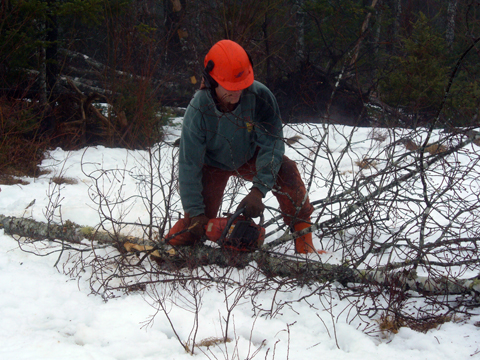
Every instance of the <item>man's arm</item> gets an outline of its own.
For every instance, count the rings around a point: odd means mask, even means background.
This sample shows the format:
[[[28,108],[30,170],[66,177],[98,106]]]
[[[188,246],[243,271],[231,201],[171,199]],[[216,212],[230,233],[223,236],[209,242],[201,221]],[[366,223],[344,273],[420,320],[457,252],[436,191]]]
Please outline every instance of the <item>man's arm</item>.
[[[179,158],[179,181],[180,195],[184,211],[193,217],[204,213],[204,205],[202,193],[202,171],[204,160],[206,145],[205,133],[202,126],[203,118],[201,111],[195,108],[191,103],[188,107],[184,117],[181,136]]]
[[[282,160],[285,151],[283,139],[282,121],[278,104],[273,94],[265,86],[257,96],[255,115],[256,117],[255,121],[256,142],[259,149],[256,162],[257,174],[253,180],[254,186],[260,190],[264,195],[273,188]]]

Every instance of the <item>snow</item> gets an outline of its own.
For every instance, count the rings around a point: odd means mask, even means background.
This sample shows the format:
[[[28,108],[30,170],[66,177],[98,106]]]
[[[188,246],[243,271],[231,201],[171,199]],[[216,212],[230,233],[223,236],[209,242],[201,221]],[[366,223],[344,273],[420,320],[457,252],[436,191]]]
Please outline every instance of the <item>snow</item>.
[[[142,324],[153,312],[140,293],[103,302],[99,296],[88,296],[88,290],[82,282],[67,279],[52,267],[53,258],[43,258],[22,252],[11,238],[1,234],[4,251],[0,259],[0,346],[0,359],[7,359],[118,359],[192,359],[179,344],[166,321],[159,314],[152,327],[142,328]],[[355,323],[349,324],[339,321],[333,325],[330,315],[324,310],[312,310],[305,305],[296,307],[298,314],[287,310],[275,319],[252,318],[246,305],[235,312],[235,328],[241,359],[248,353],[248,347],[252,345],[251,354],[266,338],[266,344],[262,349],[277,347],[274,359],[286,359],[288,350],[291,359],[317,358],[334,359],[466,359],[480,349],[478,330],[470,321],[466,324],[445,323],[439,329],[431,330],[426,334],[403,328],[390,338],[379,341],[356,329]],[[206,337],[221,335],[217,312],[224,307],[221,295],[211,292],[206,295],[200,314],[201,333]],[[188,321],[176,330],[187,334],[191,325]],[[171,314],[175,320],[184,316],[180,310],[173,308]],[[266,351],[262,351],[256,358],[264,359]],[[317,314],[323,318],[326,326],[317,318]],[[266,359],[273,359],[272,349]],[[336,307],[341,308],[343,304],[338,300]],[[287,330],[288,323],[290,327],[290,340]],[[205,358],[200,353],[197,358]]]
[[[174,329],[161,311],[157,313],[152,298],[142,292],[135,292],[104,301],[102,297],[91,294],[88,270],[72,279],[61,272],[65,257],[55,267],[59,254],[39,256],[21,250],[16,240],[0,230],[0,359],[116,359],[191,359],[177,340],[175,333],[184,341],[190,338],[196,323],[189,307],[170,306],[168,313]],[[348,299],[340,299],[335,292],[326,292],[305,302],[295,302],[282,308],[272,317],[254,315],[249,299],[243,298],[233,310],[229,334],[231,342],[214,346],[196,348],[194,358],[219,359],[368,359],[474,359],[480,356],[480,329],[475,325],[480,319],[480,315],[455,319],[425,333],[402,327],[396,334],[379,332],[375,316],[369,322],[357,317]],[[0,213],[7,216],[23,216],[42,221],[48,216],[55,220],[68,220],[85,225],[96,225],[102,219],[90,187],[95,184],[114,197],[127,198],[142,188],[141,169],[147,156],[145,152],[106,148],[98,146],[79,151],[67,152],[58,149],[51,151],[41,166],[52,171],[36,179],[25,178],[29,185],[0,186]],[[228,305],[223,294],[213,287],[201,290],[202,300],[198,318],[197,342],[212,337],[222,337]],[[111,216],[124,216],[125,220],[149,221],[141,200],[133,199],[127,207],[112,209]],[[276,296],[284,301],[297,299],[312,290],[299,286],[290,292],[274,294],[267,291],[256,300],[268,307]],[[368,129],[357,129],[352,147],[361,155],[371,147]],[[312,199],[319,199],[326,195],[322,182],[318,180],[311,189]],[[49,180],[55,176],[62,176],[78,180],[75,184],[56,186]],[[171,148],[158,148],[162,162],[168,167]],[[332,149],[340,149],[344,137],[336,134],[329,145]],[[345,157],[338,166],[351,172],[353,159]],[[96,183],[102,169],[113,172]],[[294,146],[287,155],[300,161]],[[168,141],[178,136],[178,128],[172,128]],[[243,271],[233,271],[232,276],[242,279]],[[266,204],[275,208],[275,199],[269,198]],[[176,211],[181,211],[178,200],[172,204]],[[329,169],[326,164],[320,163],[317,168]],[[318,136],[311,126],[312,137]],[[34,250],[25,243],[24,249]]]

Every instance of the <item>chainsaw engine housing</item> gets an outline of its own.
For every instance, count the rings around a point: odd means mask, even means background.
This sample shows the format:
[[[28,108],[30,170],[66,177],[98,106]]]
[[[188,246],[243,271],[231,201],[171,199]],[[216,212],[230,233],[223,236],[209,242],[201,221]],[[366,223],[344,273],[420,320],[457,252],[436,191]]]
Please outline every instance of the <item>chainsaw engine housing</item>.
[[[222,218],[211,219],[206,226],[206,235],[209,240],[213,241],[226,248],[239,251],[254,251],[264,243],[265,237],[265,228],[256,224],[253,220],[247,219],[243,216],[238,216],[232,222],[232,219]]]

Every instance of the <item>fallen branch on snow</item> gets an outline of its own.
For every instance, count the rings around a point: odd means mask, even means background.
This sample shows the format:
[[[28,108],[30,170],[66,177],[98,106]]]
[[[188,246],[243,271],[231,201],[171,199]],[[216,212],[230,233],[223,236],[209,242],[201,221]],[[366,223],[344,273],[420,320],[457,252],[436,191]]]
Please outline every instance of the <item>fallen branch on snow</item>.
[[[176,267],[215,265],[221,267],[232,267],[243,268],[254,264],[267,276],[289,277],[308,282],[337,282],[343,285],[369,283],[386,286],[394,283],[406,290],[411,290],[430,295],[463,294],[480,294],[480,276],[471,279],[437,278],[433,281],[430,277],[418,276],[415,272],[392,271],[391,266],[366,270],[355,269],[346,265],[338,265],[325,263],[301,256],[290,256],[285,254],[273,253],[263,248],[251,253],[244,253],[234,252],[201,244],[193,247],[174,247],[161,243],[130,236],[115,235],[86,226],[81,226],[71,222],[67,222],[63,225],[49,224],[25,218],[7,217],[0,214],[0,223],[7,235],[15,235],[35,240],[59,240],[79,244],[85,239],[103,244],[110,244],[115,247],[121,252],[135,252],[140,255],[151,256],[158,263],[174,263]]]

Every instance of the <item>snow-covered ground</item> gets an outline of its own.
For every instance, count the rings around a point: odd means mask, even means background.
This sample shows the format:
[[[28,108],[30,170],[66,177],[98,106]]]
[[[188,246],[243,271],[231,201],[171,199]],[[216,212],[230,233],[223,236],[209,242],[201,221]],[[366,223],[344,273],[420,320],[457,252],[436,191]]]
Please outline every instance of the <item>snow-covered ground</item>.
[[[41,257],[19,249],[17,241],[0,230],[0,359],[192,359],[181,346],[170,324],[161,312],[149,323],[156,311],[151,305],[151,299],[142,292],[136,292],[105,301],[100,296],[90,295],[88,272],[72,280],[53,266],[58,260],[58,253]],[[194,357],[214,359],[388,359],[480,359],[480,328],[474,325],[480,321],[480,315],[467,318],[459,317],[425,333],[417,332],[405,327],[394,334],[383,334],[375,330],[375,319],[371,319],[368,335],[363,330],[366,324],[348,311],[351,307],[348,299],[339,299],[335,292],[328,296],[310,297],[308,302],[296,302],[291,307],[286,306],[273,318],[254,316],[250,302],[245,298],[234,308],[230,334],[232,342],[215,346],[197,348]],[[146,152],[94,147],[82,151],[66,152],[59,149],[50,152],[42,165],[52,171],[36,179],[23,179],[31,183],[26,185],[0,186],[0,214],[19,217],[23,216],[42,221],[49,216],[55,220],[70,220],[81,225],[97,225],[100,220],[98,209],[91,186],[95,185],[110,196],[124,199],[143,190],[142,172],[145,168]],[[213,289],[202,289],[202,301],[198,319],[197,342],[210,337],[222,337],[226,312],[225,295]],[[188,339],[194,326],[194,319],[188,307],[171,306],[169,316],[179,337],[184,341]],[[111,216],[122,216],[125,221],[148,221],[148,214],[142,201],[133,199],[131,204],[111,210]],[[375,147],[370,129],[356,129],[354,146],[361,155],[361,150]],[[283,300],[296,299],[309,292],[307,288],[298,287],[292,292],[274,294]],[[50,180],[54,175],[75,179],[76,183],[55,187]],[[312,199],[320,199],[325,195],[322,182],[314,182],[311,191]],[[163,166],[171,165],[171,148],[159,149]],[[341,148],[340,142],[346,139],[338,134],[332,134],[330,149]],[[266,292],[260,296],[259,301],[272,302],[272,293]],[[339,165],[345,167],[345,172],[352,171],[352,159]],[[171,129],[171,137],[166,141],[173,141],[178,135],[178,129]],[[287,153],[290,157],[301,160],[294,148]],[[177,199],[173,199],[175,211],[182,211]],[[276,206],[274,198],[268,198],[267,205]],[[100,169],[113,171],[100,177]],[[60,270],[66,258],[65,253],[58,266]],[[168,180],[168,171],[164,170],[164,180]],[[329,167],[319,163],[316,168]]]

